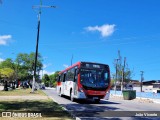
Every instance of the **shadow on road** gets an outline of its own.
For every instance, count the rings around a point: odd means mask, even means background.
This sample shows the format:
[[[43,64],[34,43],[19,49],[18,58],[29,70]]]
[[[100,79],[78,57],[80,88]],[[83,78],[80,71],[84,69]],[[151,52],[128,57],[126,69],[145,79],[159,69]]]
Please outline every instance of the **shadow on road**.
[[[92,100],[88,100],[83,99],[79,100],[75,100],[76,103],[83,104],[120,104],[120,103],[108,101],[104,100],[100,100],[100,102],[98,103],[96,103]],[[70,97],[66,96],[63,96],[63,98],[70,100]]]
[[[120,103],[114,102],[103,100],[102,101],[101,99],[100,104],[122,104]]]
[[[116,107],[115,108],[116,104],[122,104],[117,102],[113,102],[102,100],[101,100],[99,104],[94,103],[94,101],[88,100],[81,100],[68,104],[60,104],[64,107],[70,112],[73,116],[81,118],[81,120],[143,120],[141,119],[150,120],[159,120],[160,118],[158,117],[135,117],[135,112],[137,111],[121,111],[120,108]],[[115,104],[115,106],[109,106],[109,104]],[[63,97],[69,100],[71,98],[67,97]]]

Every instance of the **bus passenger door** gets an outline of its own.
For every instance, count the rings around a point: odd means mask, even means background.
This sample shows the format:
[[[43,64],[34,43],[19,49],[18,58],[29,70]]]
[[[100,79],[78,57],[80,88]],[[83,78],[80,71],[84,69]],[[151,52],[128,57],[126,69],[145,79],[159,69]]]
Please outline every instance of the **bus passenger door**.
[[[65,83],[66,77],[66,73],[63,74],[62,83],[62,94],[65,94],[65,86],[66,88]]]
[[[60,79],[60,74],[57,79],[56,92],[59,93],[60,91],[61,83],[62,81]]]
[[[73,82],[74,86],[73,84],[73,89],[74,93],[72,93],[76,96],[77,96],[78,86],[77,87],[78,75],[78,69],[75,69],[74,80]]]

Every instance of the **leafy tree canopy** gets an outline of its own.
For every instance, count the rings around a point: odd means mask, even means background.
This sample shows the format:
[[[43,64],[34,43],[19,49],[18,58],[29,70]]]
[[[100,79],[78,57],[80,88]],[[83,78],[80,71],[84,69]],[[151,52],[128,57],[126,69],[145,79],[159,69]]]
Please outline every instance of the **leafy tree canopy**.
[[[2,78],[9,78],[13,77],[14,73],[14,70],[10,68],[1,68],[0,70],[0,74]]]

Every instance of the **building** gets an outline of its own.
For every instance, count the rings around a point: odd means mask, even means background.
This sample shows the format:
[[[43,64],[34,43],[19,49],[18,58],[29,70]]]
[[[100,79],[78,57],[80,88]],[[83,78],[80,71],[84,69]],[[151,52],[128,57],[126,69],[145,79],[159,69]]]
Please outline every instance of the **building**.
[[[145,92],[152,92],[157,93],[157,90],[160,90],[160,81],[158,80],[159,81],[155,80],[149,80],[151,81],[146,81],[142,82],[142,91]],[[137,90],[135,91],[139,92],[141,91],[141,86],[140,88],[141,83],[139,82],[135,83],[133,86],[133,90]]]

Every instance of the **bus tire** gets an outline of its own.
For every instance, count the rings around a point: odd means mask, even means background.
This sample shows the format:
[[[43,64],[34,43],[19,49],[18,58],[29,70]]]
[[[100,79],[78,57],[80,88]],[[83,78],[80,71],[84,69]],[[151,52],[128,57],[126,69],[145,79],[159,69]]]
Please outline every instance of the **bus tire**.
[[[70,99],[73,103],[75,100],[72,93],[72,88],[70,91]]]

